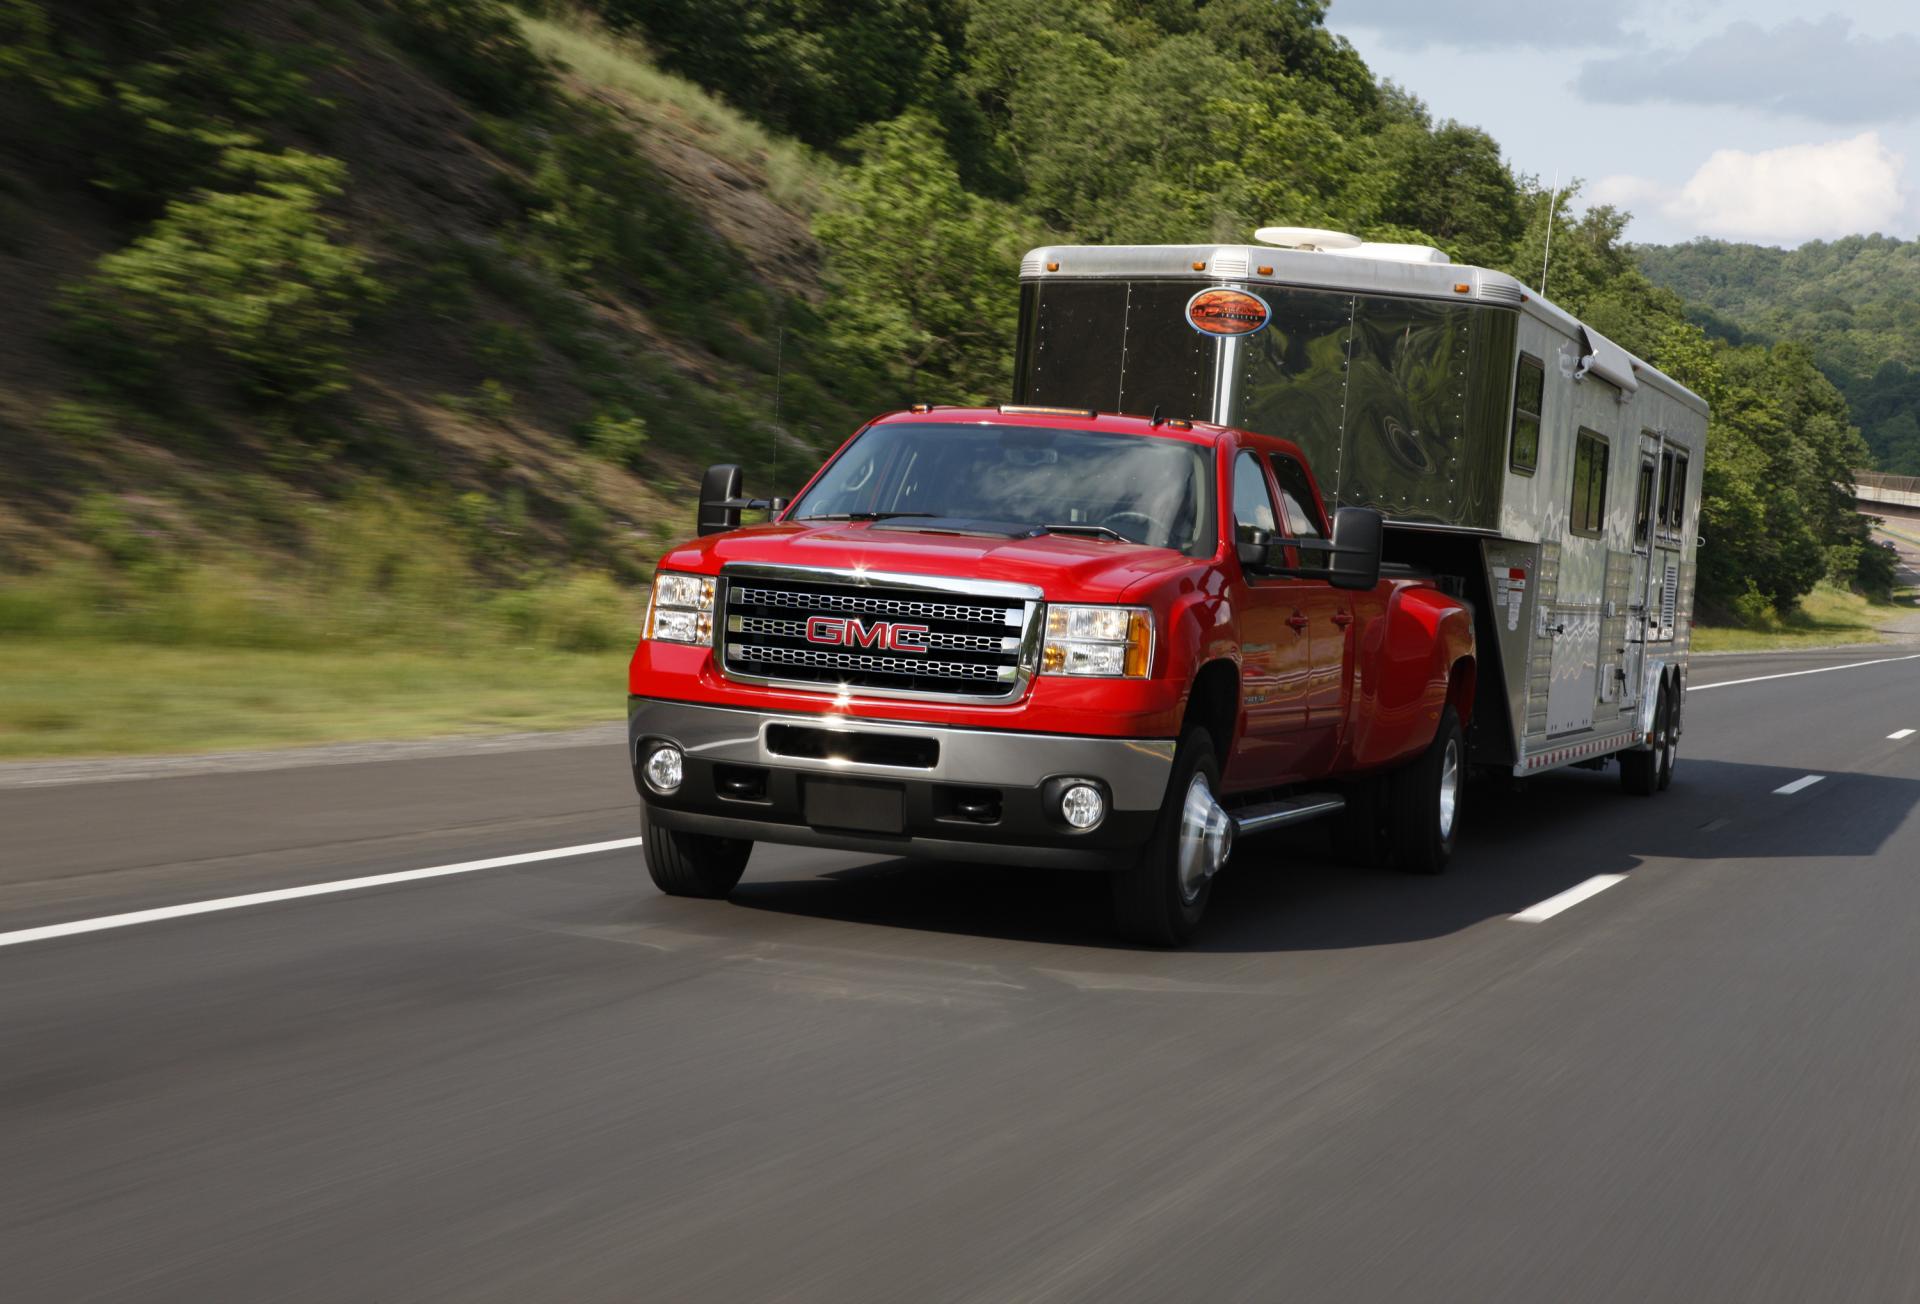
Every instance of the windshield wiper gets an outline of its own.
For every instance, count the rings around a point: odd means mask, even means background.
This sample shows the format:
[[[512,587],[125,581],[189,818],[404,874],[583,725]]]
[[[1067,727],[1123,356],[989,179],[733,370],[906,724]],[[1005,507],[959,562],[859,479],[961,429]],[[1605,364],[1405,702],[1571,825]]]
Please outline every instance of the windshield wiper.
[[[1038,532],[1069,534],[1082,534],[1130,543],[1135,542],[1118,531],[1103,525],[1088,523],[1050,523],[1035,527]]]
[[[878,511],[864,511],[860,512],[824,513],[795,518],[798,521],[832,521],[853,522],[880,521],[905,518],[935,518],[938,514],[922,512]]]

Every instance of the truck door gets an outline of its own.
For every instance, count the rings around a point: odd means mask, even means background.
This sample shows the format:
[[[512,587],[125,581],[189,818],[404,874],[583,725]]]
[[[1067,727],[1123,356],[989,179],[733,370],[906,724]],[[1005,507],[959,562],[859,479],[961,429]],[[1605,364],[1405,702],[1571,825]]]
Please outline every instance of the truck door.
[[[1313,583],[1296,577],[1261,576],[1242,568],[1243,583],[1234,597],[1241,638],[1241,701],[1245,722],[1242,739],[1229,764],[1223,785],[1228,791],[1271,786],[1301,777],[1307,738],[1311,637],[1306,593]],[[1279,535],[1279,521],[1266,474],[1256,454],[1244,450],[1235,457],[1232,486],[1233,536],[1236,543],[1249,540],[1254,530]]]
[[[1301,760],[1317,774],[1333,766],[1352,697],[1354,596],[1325,582],[1311,582],[1298,596],[1309,619],[1308,635],[1310,668],[1307,695],[1307,749]],[[1305,470],[1294,457],[1277,452],[1268,454],[1286,535],[1296,538],[1326,539],[1330,535]]]

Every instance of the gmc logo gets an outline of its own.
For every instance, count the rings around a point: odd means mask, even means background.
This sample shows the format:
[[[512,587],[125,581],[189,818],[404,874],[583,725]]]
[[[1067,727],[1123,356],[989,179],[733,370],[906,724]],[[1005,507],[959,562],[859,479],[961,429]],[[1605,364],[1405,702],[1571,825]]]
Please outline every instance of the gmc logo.
[[[805,637],[809,642],[841,646],[875,648],[903,653],[924,654],[929,650],[926,640],[928,626],[913,624],[899,624],[883,621],[866,622],[856,619],[827,616],[812,616],[805,624]]]

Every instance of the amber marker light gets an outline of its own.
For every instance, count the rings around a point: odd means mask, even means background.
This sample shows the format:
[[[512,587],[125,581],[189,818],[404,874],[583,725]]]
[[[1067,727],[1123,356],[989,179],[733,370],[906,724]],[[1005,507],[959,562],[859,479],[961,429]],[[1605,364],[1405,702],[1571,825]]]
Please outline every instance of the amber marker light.
[[[1046,264],[1046,270],[1050,272],[1056,272],[1060,270],[1060,263],[1057,261],[1051,261]]]
[[[1471,286],[1467,283],[1456,283],[1453,287],[1453,291],[1458,294],[1465,294],[1470,292]]]
[[[1261,276],[1271,276],[1273,273],[1273,269],[1271,266],[1263,265],[1256,268],[1257,274]]]
[[[1203,261],[1196,261],[1191,264],[1192,270],[1197,271],[1204,271],[1207,264]]]

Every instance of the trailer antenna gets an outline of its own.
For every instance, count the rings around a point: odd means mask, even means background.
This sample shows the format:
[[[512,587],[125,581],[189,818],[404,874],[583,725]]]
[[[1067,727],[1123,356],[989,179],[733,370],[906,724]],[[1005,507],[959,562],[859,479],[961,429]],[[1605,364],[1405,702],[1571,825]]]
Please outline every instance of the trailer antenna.
[[[1543,251],[1542,274],[1539,287],[1539,295],[1544,298],[1548,275],[1552,228],[1557,209],[1558,171],[1556,166],[1552,188],[1550,192]]]

